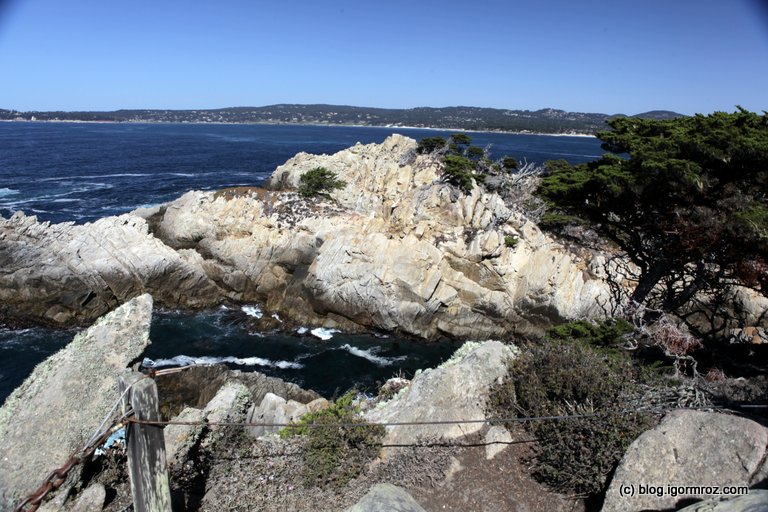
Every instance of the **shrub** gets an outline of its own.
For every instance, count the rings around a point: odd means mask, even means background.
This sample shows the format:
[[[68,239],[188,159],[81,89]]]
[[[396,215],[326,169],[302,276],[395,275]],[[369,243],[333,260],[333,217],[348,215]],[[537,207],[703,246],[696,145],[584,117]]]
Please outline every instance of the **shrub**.
[[[305,197],[309,197],[321,195],[328,196],[331,191],[338,189],[343,189],[347,183],[336,178],[336,174],[323,167],[317,167],[301,175],[300,180],[300,185],[298,190],[301,195]]]
[[[429,137],[422,139],[418,142],[417,149],[417,154],[429,154],[441,150],[447,146],[447,142],[445,138],[438,136],[433,137]]]
[[[505,236],[504,240],[505,244],[506,247],[513,248],[518,244],[518,239],[514,236]]]
[[[511,156],[507,156],[502,159],[502,166],[504,170],[509,172],[518,169],[519,163],[517,159]]]
[[[378,453],[384,433],[384,428],[378,425],[340,426],[339,423],[365,423],[354,404],[355,392],[350,392],[335,401],[330,407],[324,410],[305,414],[295,426],[287,427],[280,431],[280,437],[306,436],[306,443],[302,453],[303,461],[302,469],[304,481],[308,485],[341,487],[362,472],[367,464],[375,458]]]
[[[448,155],[444,157],[444,173],[447,182],[457,186],[467,192],[471,191],[473,187],[473,176],[474,164],[468,159],[462,156],[454,155]]]
[[[539,439],[531,459],[535,477],[560,491],[587,495],[600,493],[604,489],[607,478],[634,439],[653,424],[654,418],[650,414],[629,413],[624,410],[637,393],[637,383],[641,379],[640,372],[626,356],[608,355],[606,350],[598,347],[623,330],[623,324],[589,326],[586,322],[560,327],[544,344],[529,344],[510,365],[510,378],[494,390],[492,404],[497,414],[507,416],[515,412],[522,416],[590,415],[585,418],[526,422],[525,427]]]

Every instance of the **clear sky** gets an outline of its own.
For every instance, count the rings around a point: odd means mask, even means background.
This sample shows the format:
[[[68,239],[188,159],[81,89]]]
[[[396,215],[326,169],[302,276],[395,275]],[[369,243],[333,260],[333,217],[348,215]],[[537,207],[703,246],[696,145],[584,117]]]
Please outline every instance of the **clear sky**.
[[[110,110],[122,108],[211,108],[292,103],[324,103],[397,108],[462,105],[518,109],[559,108],[572,111],[633,114],[660,108],[687,114],[734,110],[736,103],[754,111],[768,110],[768,8],[766,0],[348,0],[128,0],[0,0],[0,107],[21,110]]]

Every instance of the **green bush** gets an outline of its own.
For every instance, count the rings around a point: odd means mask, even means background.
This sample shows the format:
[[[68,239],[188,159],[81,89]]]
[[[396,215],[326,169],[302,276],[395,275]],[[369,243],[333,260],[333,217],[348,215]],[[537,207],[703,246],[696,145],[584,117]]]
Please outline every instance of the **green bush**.
[[[473,187],[473,178],[475,177],[473,173],[474,165],[470,160],[465,157],[456,155],[446,155],[443,160],[445,165],[444,169],[444,173],[447,182],[457,186],[467,192],[471,191]]]
[[[505,246],[511,248],[513,248],[517,246],[518,242],[518,238],[514,236],[505,236],[504,238]]]
[[[353,403],[355,392],[350,392],[338,399],[327,409],[306,414],[293,426],[282,429],[279,434],[281,438],[293,436],[306,436],[306,442],[302,455],[303,459],[302,470],[305,483],[312,486],[330,486],[342,487],[364,470],[367,464],[377,456],[384,433],[384,427],[376,425],[340,426],[341,423],[366,424]]]
[[[417,149],[417,154],[429,154],[442,149],[446,147],[447,143],[446,139],[439,136],[429,137],[422,139],[418,142]]]
[[[311,197],[320,195],[327,197],[331,191],[338,189],[343,189],[347,183],[336,178],[336,174],[323,167],[317,167],[303,174],[300,178],[299,193],[305,197]]]
[[[509,172],[518,169],[519,163],[517,159],[513,157],[507,156],[502,159],[502,165],[504,170]]]
[[[525,427],[539,440],[531,459],[534,476],[559,491],[585,495],[598,494],[604,490],[608,474],[614,469],[629,445],[639,434],[653,425],[654,419],[652,415],[627,412],[641,380],[641,373],[627,356],[609,355],[601,346],[614,335],[621,336],[624,326],[618,323],[607,326],[587,326],[582,322],[555,329],[554,334],[542,344],[529,344],[510,365],[510,378],[493,391],[492,404],[496,414],[507,416],[517,413],[521,416],[546,416],[589,415],[584,418],[526,422]]]

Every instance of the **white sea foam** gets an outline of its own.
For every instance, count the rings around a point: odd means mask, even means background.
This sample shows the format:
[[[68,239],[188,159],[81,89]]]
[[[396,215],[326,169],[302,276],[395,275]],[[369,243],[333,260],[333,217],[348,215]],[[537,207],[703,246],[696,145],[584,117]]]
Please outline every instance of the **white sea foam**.
[[[300,327],[296,329],[296,333],[300,335],[304,335],[305,334],[310,330],[306,327]]]
[[[324,341],[330,340],[334,336],[332,335],[341,331],[336,329],[316,328],[310,331],[311,334],[320,339]]]
[[[181,355],[171,358],[153,360],[145,357],[141,365],[148,368],[157,368],[171,366],[208,365],[227,363],[243,366],[251,366],[274,367],[284,369],[300,369],[304,367],[302,364],[288,361],[275,361],[258,357],[239,358],[232,356],[217,357],[213,356],[192,356]]]
[[[6,188],[0,188],[0,197],[3,197],[17,194],[19,191],[14,189]]]
[[[357,357],[363,358],[381,367],[390,365],[398,361],[404,360],[406,356],[392,357],[384,357],[375,355],[375,349],[366,350],[347,344],[340,346],[339,348],[348,352]]]
[[[171,172],[173,173],[168,173],[171,175],[181,177],[195,177],[196,175],[191,173],[187,173]]]
[[[271,316],[280,323],[283,323],[282,319],[281,319],[277,313],[273,313]]]
[[[242,311],[249,316],[259,319],[263,318],[263,312],[258,306],[254,305],[246,305],[241,307]]]

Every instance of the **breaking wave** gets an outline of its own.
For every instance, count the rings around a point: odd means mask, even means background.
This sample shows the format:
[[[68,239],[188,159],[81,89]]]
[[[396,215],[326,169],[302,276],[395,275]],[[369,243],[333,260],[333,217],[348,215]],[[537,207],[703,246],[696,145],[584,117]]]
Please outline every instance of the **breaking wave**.
[[[171,358],[153,360],[148,358],[144,358],[142,365],[147,368],[156,368],[172,366],[207,365],[226,363],[242,366],[254,366],[271,367],[283,369],[301,369],[305,366],[299,363],[287,361],[275,361],[258,357],[252,357],[240,358],[232,356],[219,357],[211,356],[201,356],[197,357],[182,355]]]
[[[349,344],[344,344],[338,348],[344,350],[357,357],[363,358],[381,367],[391,365],[399,361],[405,360],[407,356],[391,357],[376,356],[377,349],[373,348],[368,350],[364,350]]]

